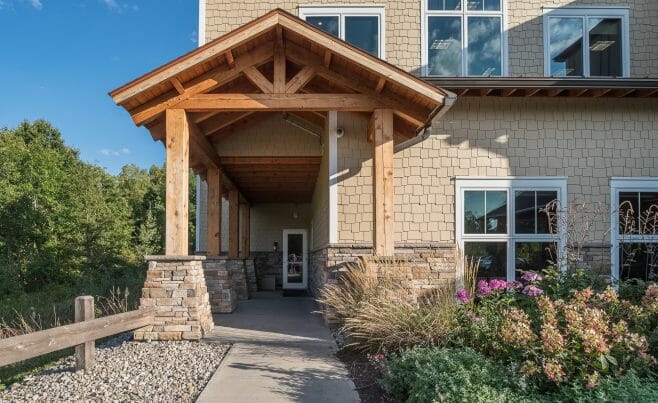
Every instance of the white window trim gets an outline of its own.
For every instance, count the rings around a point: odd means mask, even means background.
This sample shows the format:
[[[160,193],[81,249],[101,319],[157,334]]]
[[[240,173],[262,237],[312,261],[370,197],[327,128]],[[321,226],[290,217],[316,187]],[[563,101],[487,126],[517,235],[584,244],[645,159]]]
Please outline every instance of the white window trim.
[[[379,27],[379,59],[386,60],[385,40],[386,32],[385,28],[386,26],[385,9],[384,5],[376,4],[371,5],[363,4],[332,4],[331,6],[319,4],[312,4],[308,5],[299,5],[298,10],[299,18],[305,20],[310,16],[339,16],[339,38],[344,40],[345,36],[344,23],[345,16],[374,16],[378,17]]]
[[[619,233],[619,216],[618,212],[619,206],[619,192],[658,192],[658,177],[613,177],[610,182],[611,192],[611,256],[611,277],[614,282],[620,280],[619,253],[619,245],[622,240],[632,243],[636,242],[643,243],[658,243],[658,237],[647,239],[647,235],[628,235],[621,237]]]
[[[552,17],[579,17],[583,18],[583,26],[585,31],[583,37],[583,49],[589,49],[589,35],[587,35],[587,26],[586,22],[587,18],[620,18],[622,23],[622,77],[630,77],[630,49],[629,26],[629,12],[628,7],[621,7],[611,6],[609,7],[563,7],[557,8],[543,7],[543,33],[544,55],[544,75],[551,78],[550,63],[550,44],[548,19]],[[589,55],[589,51],[583,51],[583,70],[584,77],[591,77],[590,72]]]
[[[519,190],[537,191],[546,190],[558,190],[558,207],[564,209],[567,204],[567,177],[455,177],[455,197],[456,201],[455,210],[456,236],[458,248],[464,252],[464,241],[491,242],[507,242],[507,281],[515,281],[515,252],[517,242],[548,242],[553,241],[557,242],[559,250],[564,251],[566,238],[566,229],[562,224],[557,234],[515,234],[515,220],[513,192]],[[464,234],[463,221],[464,193],[467,190],[505,190],[507,194],[507,234]],[[458,267],[458,283],[463,277],[463,261]]]
[[[421,0],[421,75],[428,77],[442,77],[440,76],[430,76],[428,68],[428,16],[458,16],[462,17],[462,72],[467,72],[467,57],[464,57],[467,51],[468,45],[468,35],[466,25],[463,20],[467,16],[493,16],[502,18],[501,24],[502,34],[501,38],[502,42],[501,59],[501,77],[505,77],[509,75],[508,38],[508,21],[507,0],[501,0],[501,11],[467,11],[462,9],[458,11],[450,10],[428,10],[428,0]],[[461,75],[465,77],[481,77],[463,74]],[[466,3],[462,0],[462,7]]]

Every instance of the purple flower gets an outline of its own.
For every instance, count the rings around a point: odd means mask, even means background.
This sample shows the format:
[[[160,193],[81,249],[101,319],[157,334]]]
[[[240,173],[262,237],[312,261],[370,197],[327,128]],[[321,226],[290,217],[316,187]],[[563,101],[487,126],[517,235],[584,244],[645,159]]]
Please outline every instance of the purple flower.
[[[489,295],[492,291],[492,290],[489,285],[489,283],[485,280],[480,280],[477,285],[478,291],[477,290],[477,295],[479,298],[483,298],[484,296]]]
[[[473,322],[479,322],[481,319],[481,317],[475,316],[475,315],[472,311],[468,311],[466,314],[467,317]]]
[[[511,290],[517,290],[523,288],[523,284],[521,282],[517,281],[513,281],[513,282],[508,283],[508,289]]]
[[[506,290],[507,286],[507,284],[505,280],[493,279],[489,281],[489,288],[493,291],[501,290],[502,291]]]
[[[468,303],[470,299],[470,297],[468,291],[464,289],[461,289],[455,293],[455,297],[460,301],[463,303]]]
[[[533,282],[540,281],[542,280],[542,276],[539,274],[535,272],[527,272],[520,278],[523,280],[529,282]]]
[[[543,290],[533,285],[526,285],[521,292],[525,295],[532,297],[537,297],[543,294]]]

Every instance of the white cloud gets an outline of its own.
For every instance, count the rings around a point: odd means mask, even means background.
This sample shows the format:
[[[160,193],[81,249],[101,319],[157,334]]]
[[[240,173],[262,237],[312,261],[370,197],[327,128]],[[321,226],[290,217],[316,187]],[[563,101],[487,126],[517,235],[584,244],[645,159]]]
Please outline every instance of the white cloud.
[[[34,8],[38,10],[41,10],[43,6],[41,0],[29,0],[29,2],[32,6]]]
[[[121,155],[125,155],[130,154],[130,149],[125,147],[118,150],[108,149],[109,148],[104,148],[100,150],[100,154],[104,155],[105,156],[117,157]]]
[[[136,12],[139,11],[139,6],[135,4],[129,4],[121,2],[117,0],[100,0],[109,10],[118,13],[122,13],[128,11]]]

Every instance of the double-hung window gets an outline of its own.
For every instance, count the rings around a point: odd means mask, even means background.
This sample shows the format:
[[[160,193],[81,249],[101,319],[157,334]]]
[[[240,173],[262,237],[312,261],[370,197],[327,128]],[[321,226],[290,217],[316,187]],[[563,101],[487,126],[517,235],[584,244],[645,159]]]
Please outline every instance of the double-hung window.
[[[311,24],[373,55],[383,59],[385,54],[384,49],[384,7],[378,6],[352,6],[347,5],[339,7],[313,6],[299,6],[299,17]]]
[[[423,74],[427,76],[504,76],[504,0],[423,0],[422,43],[422,64],[424,68]]]
[[[560,207],[566,205],[567,183],[564,177],[516,178],[505,179],[464,177],[456,179],[457,242],[465,257],[479,263],[478,278],[500,278],[512,281],[521,276],[523,272],[541,270],[558,261],[558,250],[563,250],[564,230],[556,216]]]
[[[627,77],[629,73],[629,59],[628,9],[612,7],[606,8],[572,8],[565,7],[553,9],[547,8],[544,14],[544,32],[545,76],[606,77]]]
[[[611,182],[612,198],[611,236],[612,250],[612,279],[625,280],[633,278],[654,281],[658,280],[658,178],[613,178]]]

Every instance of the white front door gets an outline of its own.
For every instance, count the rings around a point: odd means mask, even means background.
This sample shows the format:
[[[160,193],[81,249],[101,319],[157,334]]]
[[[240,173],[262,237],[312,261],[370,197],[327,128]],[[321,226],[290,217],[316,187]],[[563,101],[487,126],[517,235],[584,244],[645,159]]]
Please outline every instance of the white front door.
[[[287,229],[283,231],[283,289],[306,289],[308,282],[307,276],[308,270],[307,230],[303,229]]]

